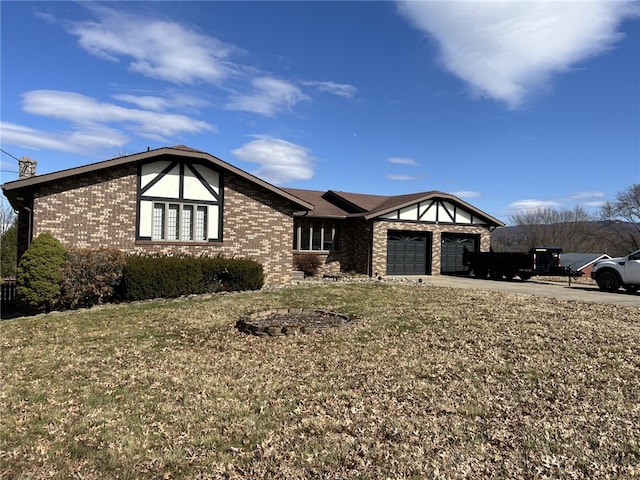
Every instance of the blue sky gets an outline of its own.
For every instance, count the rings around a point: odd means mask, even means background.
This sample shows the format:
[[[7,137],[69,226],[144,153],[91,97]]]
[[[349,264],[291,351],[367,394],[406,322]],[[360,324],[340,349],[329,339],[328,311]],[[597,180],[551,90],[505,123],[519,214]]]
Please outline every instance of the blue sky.
[[[613,1],[521,1],[297,2],[1,2],[1,106],[2,182],[17,179],[16,157],[28,156],[37,160],[40,174],[158,147],[184,144],[207,152],[279,186],[388,195],[435,190],[451,193],[505,221],[518,210],[540,207],[571,209],[578,204],[592,210],[640,179],[640,2]]]

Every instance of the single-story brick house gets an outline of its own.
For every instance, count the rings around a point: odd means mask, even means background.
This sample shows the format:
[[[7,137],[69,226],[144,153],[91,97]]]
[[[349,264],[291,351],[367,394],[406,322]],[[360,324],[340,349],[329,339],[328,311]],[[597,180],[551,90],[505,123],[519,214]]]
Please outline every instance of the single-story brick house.
[[[127,252],[208,254],[251,258],[263,264],[267,284],[285,284],[290,282],[296,255],[315,254],[322,259],[321,273],[355,272],[372,276],[455,273],[463,272],[462,248],[486,251],[490,246],[490,231],[503,223],[451,194],[435,191],[396,196],[370,195],[332,191],[327,192],[276,187],[208,153],[181,146],[157,149],[47,174],[36,175],[30,159],[22,159],[20,179],[1,185],[5,195],[18,214],[19,230],[19,255],[26,250],[31,240],[43,232],[51,233],[67,247],[86,248],[115,247]]]

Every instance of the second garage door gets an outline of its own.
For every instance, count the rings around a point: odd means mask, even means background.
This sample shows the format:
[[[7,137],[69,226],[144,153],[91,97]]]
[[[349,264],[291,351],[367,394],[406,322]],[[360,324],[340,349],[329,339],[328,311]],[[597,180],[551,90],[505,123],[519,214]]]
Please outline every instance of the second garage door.
[[[442,233],[441,260],[441,273],[444,274],[456,275],[468,273],[468,268],[463,265],[463,253],[465,248],[471,252],[477,251],[479,242],[479,235],[450,234]]]
[[[431,234],[428,232],[419,232],[389,231],[387,241],[387,275],[420,275],[431,274]]]

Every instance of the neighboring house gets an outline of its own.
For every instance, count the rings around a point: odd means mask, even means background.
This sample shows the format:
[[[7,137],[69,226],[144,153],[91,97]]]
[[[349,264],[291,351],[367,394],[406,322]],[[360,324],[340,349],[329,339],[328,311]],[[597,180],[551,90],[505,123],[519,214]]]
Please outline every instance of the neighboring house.
[[[351,272],[372,275],[450,274],[463,272],[462,257],[463,248],[486,251],[490,245],[490,231],[503,223],[452,195],[436,191],[396,196],[388,196],[278,188],[207,153],[182,146],[152,150],[39,176],[26,158],[20,166],[21,178],[2,186],[5,195],[18,213],[19,235],[19,255],[25,251],[30,241],[42,232],[49,232],[67,247],[86,248],[113,247],[129,252],[205,254],[251,258],[263,264],[267,284],[289,283],[295,266],[294,256],[304,253],[318,255],[322,262],[321,273]]]
[[[574,271],[583,271],[583,278],[590,278],[591,269],[596,262],[602,259],[611,258],[607,253],[562,253],[560,256],[560,267],[569,267]]]

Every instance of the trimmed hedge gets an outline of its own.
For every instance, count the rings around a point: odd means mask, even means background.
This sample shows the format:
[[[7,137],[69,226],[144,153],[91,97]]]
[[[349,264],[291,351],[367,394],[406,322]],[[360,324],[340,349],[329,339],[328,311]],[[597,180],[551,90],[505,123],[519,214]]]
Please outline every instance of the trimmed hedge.
[[[216,257],[201,257],[161,255],[126,255],[119,250],[107,248],[95,249],[71,249],[67,252],[60,242],[49,234],[43,234],[34,240],[21,259],[18,269],[16,294],[18,306],[24,313],[36,313],[58,309],[88,307],[119,299],[131,301],[155,298],[173,298],[186,295],[227,291],[256,290],[262,288],[264,281],[263,266],[253,260]]]
[[[132,255],[127,257],[123,274],[121,296],[128,301],[156,298],[173,298],[185,295],[225,291],[256,290],[262,288],[264,281],[263,266],[253,260],[239,259],[160,255]]]

